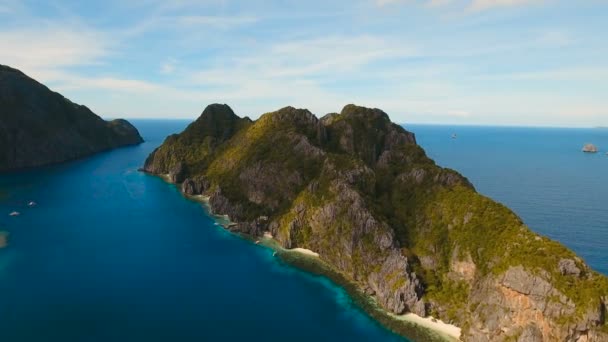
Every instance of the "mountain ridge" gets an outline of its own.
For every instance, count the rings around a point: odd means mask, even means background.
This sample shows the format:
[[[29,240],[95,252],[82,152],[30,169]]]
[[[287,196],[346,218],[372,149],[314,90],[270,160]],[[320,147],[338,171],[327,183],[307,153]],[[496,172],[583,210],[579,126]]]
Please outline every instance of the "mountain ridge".
[[[0,65],[0,172],[4,172],[53,164],[81,158],[99,152],[123,146],[139,144],[143,141],[136,128],[124,119],[116,119],[108,122],[102,119],[85,106],[74,103],[60,94],[29,77],[24,73],[8,66]]]
[[[460,326],[466,341],[599,341],[608,337],[606,325],[607,279],[592,270],[576,255],[558,243],[532,233],[510,209],[476,192],[472,184],[455,171],[437,166],[417,144],[414,134],[391,122],[389,116],[381,110],[348,105],[340,112],[318,118],[307,110],[288,107],[263,115],[256,121],[236,116],[228,106],[215,104],[206,108],[201,117],[181,134],[171,136],[147,158],[144,167],[145,172],[168,176],[171,182],[181,184],[181,191],[189,195],[206,194],[213,213],[228,215],[235,223],[230,230],[255,236],[270,232],[283,247],[313,249],[326,262],[375,299],[385,310],[397,314],[412,312],[422,316],[432,315]]]

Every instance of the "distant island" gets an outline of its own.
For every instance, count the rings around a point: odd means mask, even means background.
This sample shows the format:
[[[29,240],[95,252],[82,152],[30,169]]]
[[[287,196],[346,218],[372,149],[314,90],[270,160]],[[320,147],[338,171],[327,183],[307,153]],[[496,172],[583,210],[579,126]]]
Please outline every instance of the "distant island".
[[[348,105],[340,112],[318,118],[307,110],[288,107],[263,115],[255,121],[237,116],[228,105],[213,104],[207,107],[200,117],[179,134],[170,136],[147,158],[143,170],[180,185],[183,194],[205,196],[213,213],[230,217],[229,230],[259,239],[272,236],[283,248],[300,248],[312,251],[359,292],[371,297],[387,312],[396,315],[412,313],[422,317],[432,316],[462,328],[459,339],[470,341],[607,341],[606,305],[608,298],[608,279],[592,270],[571,251],[560,244],[531,232],[510,209],[477,193],[471,183],[457,172],[437,166],[417,143],[414,134],[391,122],[387,114],[380,110]]]
[[[587,144],[583,146],[582,151],[588,153],[597,153],[598,151],[598,147],[592,144]]]
[[[102,151],[128,145],[138,144],[143,141],[136,128],[125,120],[119,119],[106,122],[86,107],[74,103],[44,86],[18,70],[0,64],[0,172],[35,167],[67,161],[87,156]]]

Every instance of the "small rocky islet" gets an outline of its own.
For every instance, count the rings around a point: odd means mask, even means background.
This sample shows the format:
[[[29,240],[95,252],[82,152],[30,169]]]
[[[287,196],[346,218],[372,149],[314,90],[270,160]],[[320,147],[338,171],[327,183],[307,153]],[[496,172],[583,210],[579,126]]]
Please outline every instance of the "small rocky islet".
[[[8,66],[0,65],[0,172],[4,172],[53,164],[81,158],[103,151],[123,146],[139,144],[143,141],[136,128],[124,119],[105,121],[85,106],[76,104],[19,71]]]
[[[596,153],[599,151],[598,147],[593,144],[585,144],[582,149],[582,152],[589,153]]]
[[[179,134],[172,135],[147,158],[143,170],[179,184],[184,195],[207,195],[212,213],[228,216],[234,223],[228,229],[257,238],[269,232],[283,248],[304,248],[317,252],[320,258],[362,292],[371,296],[387,312],[398,314],[410,312],[423,316],[432,316],[462,327],[462,341],[608,341],[606,306],[608,299],[608,279],[593,270],[563,245],[534,233],[508,208],[476,192],[472,184],[457,172],[437,166],[417,143],[414,134],[391,122],[387,114],[380,110],[349,105],[340,112],[318,118],[307,110],[288,107],[263,115],[255,121],[237,116],[228,105],[213,104],[207,107],[200,117]]]

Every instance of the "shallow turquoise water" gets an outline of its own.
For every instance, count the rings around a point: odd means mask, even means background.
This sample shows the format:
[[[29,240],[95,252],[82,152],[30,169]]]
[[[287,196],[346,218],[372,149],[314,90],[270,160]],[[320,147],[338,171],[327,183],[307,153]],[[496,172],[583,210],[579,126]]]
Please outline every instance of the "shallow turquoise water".
[[[0,251],[0,341],[202,341],[206,340],[327,341],[397,341],[402,340],[380,326],[355,306],[343,290],[324,278],[310,275],[280,263],[268,250],[245,241],[218,228],[198,204],[184,199],[174,187],[156,178],[137,172],[148,153],[170,133],[181,131],[187,121],[135,121],[147,143],[102,154],[84,160],[20,174],[0,176],[0,226],[11,233],[9,247]],[[22,212],[20,217],[7,216],[13,209]],[[32,199],[39,205],[29,209],[26,204]]]

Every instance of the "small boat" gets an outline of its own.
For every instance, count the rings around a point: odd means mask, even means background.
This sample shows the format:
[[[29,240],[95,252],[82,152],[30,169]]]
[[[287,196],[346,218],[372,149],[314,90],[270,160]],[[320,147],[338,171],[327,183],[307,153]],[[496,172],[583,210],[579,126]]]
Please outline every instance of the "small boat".
[[[13,216],[13,217],[21,215],[20,214],[20,213],[16,211],[14,211],[10,213],[9,216]]]
[[[258,241],[257,239],[255,242],[256,245],[260,243],[259,239]]]
[[[452,140],[453,139],[456,139],[457,137],[457,133],[456,135],[455,133],[451,135]]]
[[[37,205],[37,203],[33,201],[30,201],[28,204],[29,207],[33,207]]]
[[[273,257],[276,256],[277,252],[274,252],[273,255]]]

